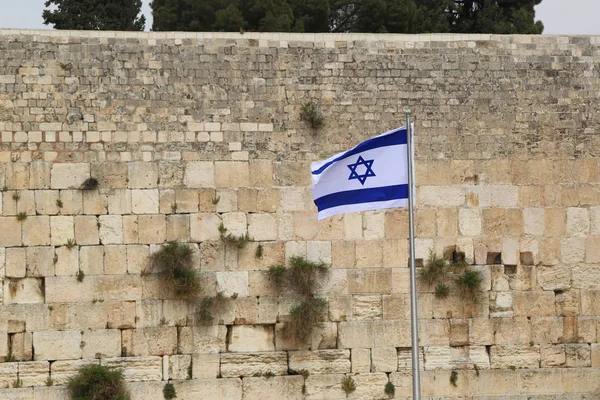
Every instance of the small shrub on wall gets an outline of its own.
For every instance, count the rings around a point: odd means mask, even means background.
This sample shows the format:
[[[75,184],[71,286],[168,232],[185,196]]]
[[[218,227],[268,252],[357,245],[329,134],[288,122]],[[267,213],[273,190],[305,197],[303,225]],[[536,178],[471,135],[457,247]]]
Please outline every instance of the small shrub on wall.
[[[161,247],[158,251],[151,255],[150,260],[150,270],[158,272],[161,276],[161,282],[168,291],[177,297],[181,298],[192,299],[198,297],[200,290],[200,280],[197,272],[193,267],[193,256],[194,250],[187,243],[169,242]]]
[[[122,371],[99,365],[89,365],[81,368],[76,376],[72,377],[68,382],[68,388],[72,400],[130,400],[130,395],[126,389]]]

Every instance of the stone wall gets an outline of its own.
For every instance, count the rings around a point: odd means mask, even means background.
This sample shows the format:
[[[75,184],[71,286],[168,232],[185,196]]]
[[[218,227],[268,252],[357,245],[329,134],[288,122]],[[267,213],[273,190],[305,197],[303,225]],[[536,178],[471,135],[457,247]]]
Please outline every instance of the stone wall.
[[[184,34],[0,30],[0,281],[0,388],[1,399],[66,399],[65,381],[83,364],[94,363],[122,367],[135,399],[162,399],[162,386],[172,379],[180,399],[381,399],[388,380],[396,386],[396,398],[408,398],[411,392],[407,228],[407,210],[350,214],[318,221],[311,199],[309,164],[404,123],[403,107],[410,106],[416,116],[417,258],[455,248],[484,276],[482,300],[475,306],[455,295],[437,300],[431,287],[419,284],[419,300],[423,395],[449,399],[591,399],[600,397],[600,233],[598,112],[600,37],[453,35]],[[305,345],[288,340],[281,333],[293,299],[273,286],[267,270],[295,255],[332,264],[318,292],[329,299],[328,318]],[[149,255],[172,239],[193,244],[204,297],[222,293],[228,300],[210,325],[197,324],[194,304],[164,294],[157,274],[145,275]],[[325,116],[324,126],[315,130],[299,117],[303,103],[318,101]],[[254,240],[240,250],[222,242],[218,228],[221,223],[235,235],[248,233]],[[346,397],[339,382],[345,374],[354,376],[357,390]],[[89,176],[99,179],[98,190],[79,190]],[[451,370],[458,372],[456,386],[450,383]]]

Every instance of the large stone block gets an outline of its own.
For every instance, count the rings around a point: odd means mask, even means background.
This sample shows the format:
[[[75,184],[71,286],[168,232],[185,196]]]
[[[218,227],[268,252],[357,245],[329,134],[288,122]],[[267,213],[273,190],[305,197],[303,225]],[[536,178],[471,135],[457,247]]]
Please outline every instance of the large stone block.
[[[45,246],[50,244],[50,220],[48,216],[30,216],[22,222],[22,234],[23,244],[26,246]]]
[[[123,221],[121,216],[117,215],[103,215],[99,217],[99,236],[101,243],[105,245],[110,244],[123,244]]]
[[[4,300],[3,299],[5,305],[12,304],[37,304],[44,303],[44,297],[43,280],[35,278],[25,278],[23,279],[8,279],[4,280],[3,288]]]
[[[82,245],[95,245],[99,244],[99,230],[98,226],[99,222],[96,216],[74,216],[74,228],[75,240],[77,244]]]
[[[121,162],[107,162],[103,163],[91,163],[91,175],[97,179],[101,188],[122,189],[127,187],[128,173],[128,167],[127,163]]]
[[[397,351],[396,347],[378,347],[372,349],[371,354],[372,367],[371,370],[373,372],[393,372],[397,371],[398,367],[398,358]]]
[[[338,347],[343,348],[355,349],[356,348],[369,348],[373,347],[374,339],[374,325],[373,321],[366,320],[368,321],[358,321],[340,322],[338,325]]]
[[[159,196],[158,189],[151,190],[131,190],[131,197],[132,207],[131,209],[134,214],[157,214],[159,211]]]
[[[221,219],[217,214],[209,213],[200,213],[190,215],[190,232],[191,240],[195,242],[202,242],[212,240],[220,240],[220,233],[218,229],[221,223]]]
[[[184,186],[191,188],[210,188],[215,187],[215,167],[213,162],[203,161],[195,161],[193,162],[188,162],[185,167],[184,180]]]
[[[79,188],[86,179],[90,177],[90,164],[86,163],[56,163],[52,165],[51,176],[51,189],[62,189]]]
[[[26,275],[29,277],[37,277],[54,276],[54,247],[29,247],[27,250],[27,258]]]
[[[238,377],[247,377],[267,374],[282,375],[287,375],[288,369],[288,357],[286,352],[267,352],[265,353],[225,353],[221,355],[221,375],[223,378]]]
[[[491,368],[507,368],[511,367],[516,368],[540,368],[540,350],[538,346],[514,345],[496,345],[491,347],[490,357],[491,363]]]
[[[125,189],[115,189],[108,197],[108,210],[109,214],[130,214],[132,207],[132,201],[131,190]]]
[[[205,354],[224,353],[226,352],[227,332],[227,327],[220,325],[212,325],[208,326],[181,327],[179,331],[179,351],[184,354],[197,353]]]
[[[19,373],[19,377],[24,387],[37,386],[42,386],[46,385],[49,377],[50,367],[48,361],[35,361],[31,362],[20,362],[18,367]]]
[[[300,351],[289,351],[289,370],[300,371],[305,370],[312,374],[347,373],[351,372],[350,350],[334,350]]]
[[[70,240],[74,240],[75,235],[74,228],[74,220],[72,216],[50,216],[51,240],[51,244],[54,246],[61,246],[66,244]]]
[[[126,381],[161,381],[163,376],[162,372],[163,362],[162,357],[130,357],[122,358],[105,358],[101,359],[101,364],[109,367],[122,369],[124,377]]]
[[[4,247],[17,246],[22,246],[21,229],[21,223],[14,217],[0,217],[0,225],[2,228],[0,231],[0,246]]]
[[[392,286],[392,268],[386,268],[384,269],[372,269],[350,270],[348,272],[348,289],[351,294],[390,294]]]
[[[243,390],[244,400],[286,399],[289,400],[303,400],[302,387],[304,384],[304,377],[297,375],[295,376],[278,376],[267,379],[266,378],[250,377],[243,379]]]
[[[94,358],[121,357],[121,331],[117,329],[102,329],[100,330],[87,330],[83,331],[82,342],[82,358],[87,359]]]
[[[128,187],[135,189],[148,189],[157,187],[158,183],[158,166],[156,163],[146,162],[133,162],[128,164],[129,169],[128,172]]]
[[[275,350],[274,341],[274,329],[273,325],[233,325],[231,333],[231,340],[229,346],[229,351],[234,352],[250,352],[271,351]]]
[[[50,188],[51,178],[51,168],[52,164],[48,162],[39,161],[35,161],[30,164],[30,174],[29,189],[46,189]]]
[[[61,208],[58,206],[59,194],[59,190],[35,190],[35,205],[36,211],[38,215],[54,215],[58,214]]]
[[[464,236],[477,236],[481,233],[482,225],[481,217],[479,209],[460,209],[458,216],[459,229],[460,233]]]
[[[242,271],[238,272],[216,272],[217,291],[227,297],[231,297],[233,295],[244,297],[249,296],[248,285],[248,272]]]
[[[248,187],[250,182],[249,171],[249,166],[247,162],[223,161],[217,161],[215,164],[215,183],[218,188],[239,187]]]
[[[33,333],[34,360],[61,360],[78,359],[82,357],[82,348],[81,350],[82,335],[80,331],[38,331]]]
[[[142,291],[142,283],[138,276],[130,275],[109,275],[103,276],[85,276],[82,282],[78,282],[74,276],[63,276],[49,277],[45,278],[45,294],[47,303],[62,302],[92,302],[94,298],[98,298],[98,293],[102,293],[102,298],[106,301],[132,301],[141,299]],[[72,290],[65,291],[64,287],[68,287]]]
[[[164,215],[140,215],[138,218],[138,237],[139,243],[146,244],[158,244],[166,241],[166,220]]]

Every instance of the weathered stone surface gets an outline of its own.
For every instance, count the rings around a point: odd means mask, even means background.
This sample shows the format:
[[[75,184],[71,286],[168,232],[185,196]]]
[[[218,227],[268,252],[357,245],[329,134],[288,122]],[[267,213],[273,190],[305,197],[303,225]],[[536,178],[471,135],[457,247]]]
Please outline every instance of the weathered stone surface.
[[[371,370],[373,372],[393,372],[397,371],[398,365],[398,360],[397,349],[394,347],[378,347],[372,349],[371,354],[372,367]]]
[[[234,352],[252,352],[271,351],[275,350],[274,345],[274,327],[271,325],[238,325],[232,327],[231,338],[229,346],[229,351]]]
[[[192,362],[193,364],[192,375],[194,379],[213,379],[217,378],[220,374],[220,355],[217,353],[198,353],[192,355]]]
[[[4,280],[3,290],[4,296],[4,304],[27,304],[44,303],[44,298],[43,283],[41,279],[35,278],[26,278],[22,279],[8,279]]]
[[[234,377],[247,377],[267,374],[282,375],[287,375],[288,365],[288,357],[286,352],[265,352],[263,353],[225,353],[221,355],[221,376],[225,378]]]
[[[178,380],[191,379],[193,374],[192,369],[192,355],[172,355],[170,356],[165,356],[163,359],[163,364],[168,357],[168,379]]]
[[[511,367],[516,368],[539,368],[540,364],[540,350],[538,346],[512,345],[496,345],[491,347],[490,359],[491,361],[491,368],[507,368]]]
[[[32,362],[19,362],[18,369],[19,379],[21,380],[23,387],[34,386],[44,386],[50,376],[49,374],[50,370],[50,365],[48,361],[34,361]]]
[[[302,393],[302,387],[304,384],[304,377],[297,375],[295,376],[277,376],[267,379],[266,378],[250,377],[243,379],[243,392],[245,400],[259,400],[281,398],[293,400],[301,400],[305,397]]]
[[[101,365],[104,365],[109,367],[122,369],[124,377],[127,381],[145,381],[162,380],[162,366],[163,364],[162,357],[127,357],[125,358],[104,358],[100,360]]]
[[[305,383],[306,389],[305,393],[306,399],[315,400],[339,400],[346,399],[346,395],[341,386],[341,382],[344,376],[341,374],[328,374],[326,375],[312,375],[307,378]]]
[[[121,331],[116,329],[102,329],[100,330],[87,330],[83,331],[82,342],[83,346],[82,351],[82,358],[87,359],[94,358],[119,357],[121,354]]]
[[[33,333],[34,360],[59,360],[78,359],[82,357],[81,343],[82,339],[82,335],[80,331],[39,331]]]
[[[56,189],[60,189],[79,188],[86,179],[90,177],[90,164],[86,163],[56,163],[52,165],[51,174],[51,188]]]
[[[351,372],[350,354],[350,350],[320,350],[316,351],[301,351],[289,352],[289,369],[296,371],[306,370],[313,374],[342,373],[347,373]]]

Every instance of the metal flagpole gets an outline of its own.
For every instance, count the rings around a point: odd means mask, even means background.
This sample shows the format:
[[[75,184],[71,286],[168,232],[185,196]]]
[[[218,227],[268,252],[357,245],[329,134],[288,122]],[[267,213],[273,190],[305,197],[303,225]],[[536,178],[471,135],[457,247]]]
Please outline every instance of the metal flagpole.
[[[412,365],[412,382],[413,400],[421,400],[420,381],[419,353],[418,330],[417,305],[416,280],[415,259],[414,228],[414,218],[413,214],[414,200],[416,194],[414,174],[414,155],[413,132],[411,124],[411,110],[406,110],[407,144],[408,177],[409,195],[409,240],[410,262],[411,314]]]

